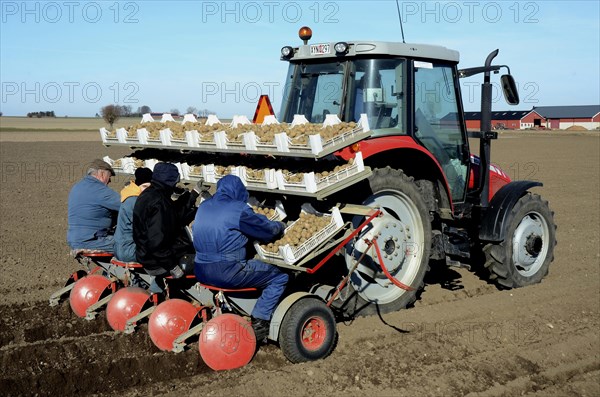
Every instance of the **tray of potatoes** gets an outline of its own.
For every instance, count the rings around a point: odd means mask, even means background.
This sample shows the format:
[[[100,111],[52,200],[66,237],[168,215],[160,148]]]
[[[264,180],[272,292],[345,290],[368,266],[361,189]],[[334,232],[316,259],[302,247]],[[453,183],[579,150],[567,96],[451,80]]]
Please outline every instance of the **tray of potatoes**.
[[[287,216],[285,210],[281,201],[277,200],[276,201],[274,206],[267,206],[260,203],[255,197],[250,197],[248,200],[248,205],[251,206],[255,213],[265,215],[270,221],[283,221]]]
[[[255,248],[259,257],[264,260],[274,263],[280,263],[292,265],[299,261],[322,243],[326,241],[340,229],[345,226],[338,208],[334,207],[330,214],[313,214],[306,212],[301,212],[299,219],[286,228],[282,238],[271,243],[265,244],[254,243]]]

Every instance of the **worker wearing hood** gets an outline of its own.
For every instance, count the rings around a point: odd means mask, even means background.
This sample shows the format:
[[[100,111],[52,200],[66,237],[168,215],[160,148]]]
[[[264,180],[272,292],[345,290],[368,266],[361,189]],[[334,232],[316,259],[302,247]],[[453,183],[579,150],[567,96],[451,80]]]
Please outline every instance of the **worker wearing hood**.
[[[179,180],[179,171],[174,164],[161,162],[155,165],[150,186],[139,195],[133,209],[133,236],[136,247],[136,258],[149,275],[161,277],[171,275],[178,278],[184,275],[179,263],[188,254],[193,254],[194,250],[185,231],[185,226],[190,223],[195,214],[195,202],[198,197],[199,193],[195,191],[183,193],[175,202],[171,197]]]
[[[250,239],[265,242],[271,241],[281,235],[285,227],[283,223],[268,220],[264,215],[256,214],[247,203],[248,193],[242,182],[237,176],[227,175],[218,182],[215,195],[202,203],[197,211],[193,227],[193,239],[196,252],[195,261],[195,275],[201,283],[227,288],[246,288],[253,287],[263,290],[252,312],[252,324],[258,341],[261,342],[267,337],[272,314],[284,290],[289,277],[277,267],[255,260],[246,260],[246,246]]]

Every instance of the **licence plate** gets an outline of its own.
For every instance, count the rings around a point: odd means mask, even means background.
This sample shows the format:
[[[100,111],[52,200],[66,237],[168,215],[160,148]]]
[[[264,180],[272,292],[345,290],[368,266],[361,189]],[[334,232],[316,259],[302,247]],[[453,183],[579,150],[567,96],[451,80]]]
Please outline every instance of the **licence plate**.
[[[310,54],[313,55],[321,55],[330,54],[330,44],[315,44],[310,46]]]

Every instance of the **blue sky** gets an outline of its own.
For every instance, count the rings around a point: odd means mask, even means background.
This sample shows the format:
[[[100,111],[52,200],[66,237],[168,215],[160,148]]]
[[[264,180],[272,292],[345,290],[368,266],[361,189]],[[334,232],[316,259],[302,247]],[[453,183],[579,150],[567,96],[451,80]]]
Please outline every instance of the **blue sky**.
[[[313,42],[355,40],[402,41],[395,1],[113,1],[12,1],[0,0],[0,79],[2,87],[0,109],[4,115],[23,115],[30,111],[53,110],[60,116],[92,116],[108,103],[126,104],[134,108],[147,104],[154,111],[185,110],[190,106],[213,111],[224,118],[237,114],[253,115],[259,94],[269,94],[278,112],[287,64],[279,60],[279,49],[285,45],[300,45],[296,32],[303,24],[313,28]],[[436,44],[457,50],[461,53],[460,67],[480,66],[491,49],[501,49],[495,62],[509,65],[520,89],[522,103],[517,108],[527,110],[534,106],[599,104],[600,100],[600,1],[400,1],[406,42]],[[475,77],[461,82],[465,110],[479,110],[479,79]],[[498,97],[493,109],[501,110],[509,107]]]

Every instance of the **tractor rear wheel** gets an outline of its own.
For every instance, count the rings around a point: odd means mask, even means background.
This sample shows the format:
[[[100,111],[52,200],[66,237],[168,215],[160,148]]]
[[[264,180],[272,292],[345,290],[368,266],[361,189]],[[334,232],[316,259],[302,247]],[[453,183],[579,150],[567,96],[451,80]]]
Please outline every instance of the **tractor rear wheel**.
[[[490,277],[500,288],[516,288],[538,283],[547,275],[550,263],[554,260],[554,248],[556,244],[556,225],[554,221],[553,214],[548,205],[547,201],[542,201],[541,197],[536,194],[528,193],[519,199],[510,213],[504,241],[498,244],[489,244],[484,247],[484,253],[486,257],[485,267],[488,269]]]
[[[334,348],[337,336],[336,325],[335,319],[332,311],[323,301],[315,298],[304,298],[292,305],[283,318],[280,330],[279,341],[281,349],[285,356],[290,362],[295,363],[317,360],[328,356]]]
[[[383,258],[378,258],[372,246],[351,277],[349,288],[354,296],[344,303],[344,312],[349,315],[369,315],[397,311],[413,304],[424,286],[424,277],[429,268],[429,261],[431,246],[431,222],[426,204],[413,178],[405,175],[402,171],[388,167],[381,169],[375,169],[369,180],[372,195],[364,201],[362,205],[377,206],[383,211],[383,216],[372,221],[368,235],[376,237]],[[348,245],[346,252],[346,265],[350,270],[357,260],[368,247],[360,233],[355,240]],[[393,277],[402,284],[412,287],[410,291],[397,287],[391,280],[387,278],[380,265],[380,259]],[[360,216],[353,218],[354,227],[358,227],[365,218]]]

